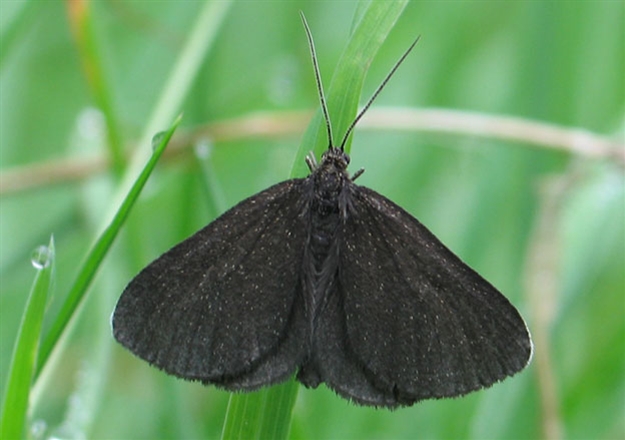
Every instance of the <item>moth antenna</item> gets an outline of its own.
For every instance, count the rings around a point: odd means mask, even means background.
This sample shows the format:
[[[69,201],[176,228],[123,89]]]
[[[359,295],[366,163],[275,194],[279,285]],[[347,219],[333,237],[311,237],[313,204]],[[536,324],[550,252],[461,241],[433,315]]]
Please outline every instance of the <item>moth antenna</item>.
[[[393,75],[411,51],[419,40],[421,36],[418,36],[413,43],[412,43],[395,64],[390,71],[358,114],[348,128],[342,140],[339,148],[343,151],[348,138],[359,121],[377,97]]]
[[[326,125],[329,145],[329,148],[332,148],[334,144],[331,124],[323,87],[320,73],[315,48],[311,32],[304,15],[302,11],[300,11],[301,18],[305,29],[311,55],[320,102]]]

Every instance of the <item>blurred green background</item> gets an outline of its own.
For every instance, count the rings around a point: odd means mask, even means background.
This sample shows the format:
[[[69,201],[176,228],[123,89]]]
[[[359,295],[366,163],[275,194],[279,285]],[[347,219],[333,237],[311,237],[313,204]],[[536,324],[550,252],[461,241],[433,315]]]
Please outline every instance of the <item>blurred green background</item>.
[[[521,374],[487,390],[458,399],[425,402],[393,412],[353,406],[322,386],[316,390],[300,389],[292,421],[291,438],[538,438],[548,436],[577,439],[625,437],[625,189],[622,166],[615,159],[597,159],[530,145],[462,135],[356,129],[350,170],[367,169],[357,183],[376,189],[415,215],[457,254],[500,289],[520,309],[534,335],[537,352],[533,363]],[[85,61],[78,32],[72,32],[71,5],[80,9],[82,2],[2,1],[0,7],[0,172],[4,176],[20,165],[30,190],[2,189],[0,217],[0,387],[4,387],[12,348],[34,272],[30,262],[31,251],[54,235],[57,255],[53,296],[43,330],[58,310],[86,252],[115,206],[121,180],[110,165],[87,171],[91,158],[109,155],[99,103],[107,103],[124,150],[150,149],[146,143],[137,145],[198,16],[206,6],[200,2],[90,2],[91,61]],[[303,128],[299,134],[216,143],[199,155],[191,148],[160,163],[102,268],[51,367],[37,384],[30,422],[36,435],[76,438],[212,438],[220,436],[229,394],[169,377],[136,359],[113,341],[109,319],[122,288],[143,266],[241,199],[289,177]],[[373,106],[437,107],[519,117],[587,130],[623,141],[625,105],[625,3],[618,1],[410,2],[370,68],[362,100],[371,93],[412,40],[421,34],[421,41]],[[258,112],[316,110],[318,103],[305,36],[298,13],[303,10],[311,26],[326,87],[349,35],[357,2],[260,1],[218,4],[212,29],[215,37],[188,92],[171,115],[185,112],[180,133],[190,133],[201,124]],[[104,98],[95,95],[85,64],[101,69]],[[62,164],[56,184],[46,181],[58,160]],[[71,178],[75,169],[89,177]]]

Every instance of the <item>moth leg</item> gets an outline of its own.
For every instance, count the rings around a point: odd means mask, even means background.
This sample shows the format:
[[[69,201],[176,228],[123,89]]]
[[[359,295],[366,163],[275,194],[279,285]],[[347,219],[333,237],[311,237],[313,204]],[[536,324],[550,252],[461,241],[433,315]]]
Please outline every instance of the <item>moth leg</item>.
[[[364,173],[365,169],[363,168],[361,168],[355,172],[351,179],[353,181],[355,180]]]

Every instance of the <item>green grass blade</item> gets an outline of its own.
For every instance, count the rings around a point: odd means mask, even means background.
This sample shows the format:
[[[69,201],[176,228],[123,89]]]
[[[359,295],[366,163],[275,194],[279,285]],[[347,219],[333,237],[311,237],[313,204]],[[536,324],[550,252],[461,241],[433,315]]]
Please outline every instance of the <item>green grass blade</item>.
[[[341,141],[344,133],[356,115],[364,81],[369,66],[407,4],[407,0],[389,2],[382,0],[370,2],[366,9],[359,8],[358,12],[359,18],[356,22],[350,39],[336,67],[330,86],[326,91],[326,96],[336,144]],[[297,155],[293,170],[292,176],[308,174],[304,159],[307,153],[312,150],[318,158],[328,146],[327,134],[320,109],[313,119],[304,136]],[[351,141],[348,141],[344,150],[349,154]],[[312,33],[314,38],[315,28],[314,23],[310,23]],[[314,84],[312,74],[311,69],[311,84]],[[318,54],[321,58],[324,54]]]
[[[329,110],[333,123],[334,132],[338,143],[343,133],[356,115],[362,87],[367,70],[372,60],[404,9],[407,1],[388,2],[384,1],[373,1],[364,9],[335,71],[327,97]],[[264,438],[283,439],[288,435],[292,410],[298,391],[299,384],[292,379],[286,383],[253,393],[232,394],[221,439],[239,439]],[[318,111],[303,139],[291,175],[300,175],[305,174],[304,158],[308,151],[313,151],[319,156],[329,145],[320,110]],[[315,83],[311,71],[311,84]],[[314,37],[314,23],[311,29]],[[303,29],[301,38],[305,38]]]
[[[125,166],[122,138],[120,132],[119,120],[114,104],[113,92],[104,68],[105,61],[101,54],[100,44],[95,27],[93,10],[93,6],[90,2],[78,3],[80,2],[68,3],[68,17],[72,26],[74,36],[83,70],[96,105],[102,111],[106,125],[107,146],[115,173],[121,174]]]
[[[152,156],[132,186],[109,225],[103,232],[90,251],[81,267],[66,299],[43,343],[37,366],[37,376],[38,376],[67,325],[83,298],[100,265],[127,217],[147,180],[180,122],[182,117],[178,117],[169,130],[164,133],[155,136],[153,145],[155,145]]]
[[[174,118],[191,89],[203,62],[212,46],[224,20],[233,3],[231,0],[213,2],[205,2],[198,13],[197,18],[165,84],[162,92],[146,125],[139,143],[143,145],[149,141],[150,136]],[[137,169],[146,161],[143,151],[139,149],[134,156],[129,169]],[[132,172],[126,175],[135,175]]]
[[[33,264],[38,269],[35,278],[26,306],[16,341],[10,366],[0,419],[0,438],[4,439],[23,438],[23,434],[28,408],[31,385],[39,347],[43,319],[48,296],[51,286],[52,275],[54,271],[54,241],[51,237],[48,247],[42,247],[37,250],[37,255],[33,257]]]
[[[296,399],[299,386],[297,382],[292,380],[285,383],[261,390],[255,393],[241,394],[233,394],[230,400],[222,435],[222,439],[234,440],[255,439],[285,439],[289,432],[292,409]]]

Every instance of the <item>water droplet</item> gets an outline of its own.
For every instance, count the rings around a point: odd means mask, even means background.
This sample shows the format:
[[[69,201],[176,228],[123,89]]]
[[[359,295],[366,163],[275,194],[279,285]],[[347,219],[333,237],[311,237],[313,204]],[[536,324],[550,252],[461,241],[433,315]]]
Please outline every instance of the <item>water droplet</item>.
[[[164,131],[162,131],[155,134],[152,139],[152,150],[154,151],[159,146],[166,134],[166,132]]]
[[[92,141],[102,139],[105,135],[105,131],[106,129],[104,116],[102,112],[97,109],[92,107],[88,107],[81,112],[78,117],[78,132],[84,139]]]
[[[37,440],[43,439],[47,429],[47,423],[41,419],[36,419],[30,426],[30,438]]]
[[[31,256],[31,263],[37,270],[41,270],[49,266],[51,260],[53,256],[51,251],[49,247],[42,245],[34,250]]]
[[[196,155],[199,159],[205,160],[210,158],[212,152],[213,146],[212,142],[209,140],[204,138],[199,140],[194,146],[194,151]]]

